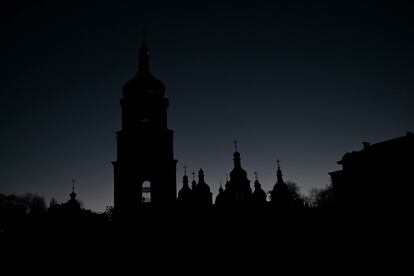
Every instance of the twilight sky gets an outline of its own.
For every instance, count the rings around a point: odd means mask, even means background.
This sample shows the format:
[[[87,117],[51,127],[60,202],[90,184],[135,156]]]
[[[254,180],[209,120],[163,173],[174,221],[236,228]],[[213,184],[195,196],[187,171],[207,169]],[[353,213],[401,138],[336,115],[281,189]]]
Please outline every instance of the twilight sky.
[[[87,208],[100,211],[113,204],[113,175],[111,162],[116,158],[115,131],[121,127],[121,112],[119,101],[123,84],[136,73],[142,28],[147,29],[147,40],[151,53],[150,67],[154,76],[164,82],[170,102],[169,125],[174,131],[175,156],[178,160],[177,181],[179,189],[184,165],[191,171],[203,168],[212,191],[217,192],[218,184],[232,168],[233,139],[237,139],[243,167],[247,170],[249,179],[254,180],[253,174],[256,170],[265,191],[270,190],[276,181],[276,160],[280,159],[285,179],[298,183],[304,191],[329,184],[328,172],[341,168],[336,163],[346,151],[361,150],[363,140],[374,143],[404,135],[406,131],[414,131],[414,98],[412,10],[400,1],[300,1],[296,0],[276,1],[97,1],[34,1],[18,0],[0,4],[0,71],[1,75],[0,114],[2,130],[0,140],[0,194],[35,192],[49,200],[53,196],[60,202],[68,200],[72,176],[77,179],[76,192]]]

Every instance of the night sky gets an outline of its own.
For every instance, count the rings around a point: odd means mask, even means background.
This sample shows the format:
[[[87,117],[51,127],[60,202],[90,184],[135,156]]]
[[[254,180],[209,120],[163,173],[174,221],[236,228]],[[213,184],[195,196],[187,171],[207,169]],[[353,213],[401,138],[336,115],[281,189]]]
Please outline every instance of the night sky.
[[[297,182],[303,191],[329,184],[329,172],[341,168],[336,163],[345,152],[362,149],[362,140],[374,143],[404,135],[406,131],[414,131],[414,98],[412,8],[398,1],[283,1],[176,1],[17,1],[1,1],[0,8],[1,91],[0,98],[1,133],[0,142],[0,193],[37,193],[49,200],[53,196],[60,202],[66,201],[71,190],[71,178],[76,177],[76,193],[87,209],[102,211],[108,205],[113,205],[113,171],[111,162],[116,159],[116,132],[121,126],[121,110],[119,102],[123,84],[137,72],[139,48],[144,27],[151,55],[150,64],[152,74],[166,84],[166,93],[170,100],[169,127],[174,130],[175,156],[177,160],[177,182],[180,189],[184,164],[190,172],[203,168],[212,191],[216,194],[219,183],[232,168],[233,139],[237,139],[243,165],[253,183],[255,170],[265,191],[270,190],[276,181],[276,160],[280,158],[285,180]]]

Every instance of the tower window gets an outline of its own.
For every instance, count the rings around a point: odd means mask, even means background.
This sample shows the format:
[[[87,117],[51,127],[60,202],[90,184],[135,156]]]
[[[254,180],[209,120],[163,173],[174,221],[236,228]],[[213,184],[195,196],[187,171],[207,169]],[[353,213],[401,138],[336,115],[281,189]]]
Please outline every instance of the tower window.
[[[148,181],[144,181],[142,185],[142,203],[150,203],[151,201],[151,183]]]

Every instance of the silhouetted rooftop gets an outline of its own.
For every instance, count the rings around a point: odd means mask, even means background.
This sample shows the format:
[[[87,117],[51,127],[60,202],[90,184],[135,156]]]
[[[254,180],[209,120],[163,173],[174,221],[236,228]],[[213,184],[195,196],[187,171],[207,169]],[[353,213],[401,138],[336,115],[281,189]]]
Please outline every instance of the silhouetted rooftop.
[[[401,150],[406,150],[405,144],[410,143],[414,143],[414,134],[410,132],[406,132],[408,133],[404,136],[384,141],[373,144],[367,142],[363,142],[363,149],[359,151],[354,151],[346,153],[341,160],[336,163],[342,165],[350,159],[366,156],[367,153],[372,153],[373,151],[378,152],[388,152],[393,151],[391,152],[397,153],[395,151],[401,148]]]

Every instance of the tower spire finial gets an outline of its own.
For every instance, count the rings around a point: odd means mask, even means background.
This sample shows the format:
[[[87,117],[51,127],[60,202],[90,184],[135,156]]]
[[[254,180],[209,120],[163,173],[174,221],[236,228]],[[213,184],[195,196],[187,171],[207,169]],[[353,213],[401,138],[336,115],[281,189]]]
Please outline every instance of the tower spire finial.
[[[255,172],[254,171],[255,181],[258,181],[258,174],[259,173]]]
[[[277,160],[277,177],[278,181],[284,182],[283,181],[283,176],[280,166],[280,162],[281,161]]]
[[[76,196],[75,189],[75,179],[73,176],[72,181],[72,191],[69,196],[70,196],[71,200],[75,200]]]
[[[149,50],[146,44],[146,33],[144,29],[143,28],[142,35],[142,44],[139,49],[139,70],[143,73],[149,73]]]
[[[76,181],[74,177],[72,179],[72,193],[74,193],[75,187],[75,181]]]
[[[187,170],[187,166],[184,165],[183,167],[184,169],[183,184],[183,187],[188,187],[188,184],[189,180],[188,182]]]
[[[142,45],[146,45],[146,32],[145,28],[142,28]]]
[[[235,147],[235,152],[238,152],[238,145],[237,147],[238,141],[237,140],[233,140],[235,141],[233,142]]]

